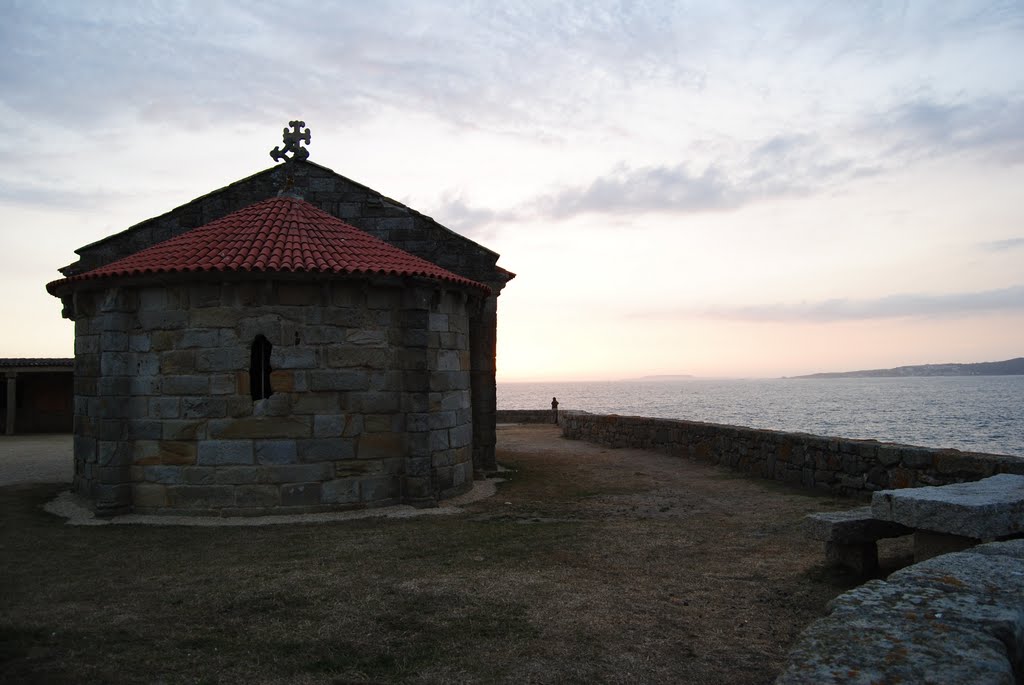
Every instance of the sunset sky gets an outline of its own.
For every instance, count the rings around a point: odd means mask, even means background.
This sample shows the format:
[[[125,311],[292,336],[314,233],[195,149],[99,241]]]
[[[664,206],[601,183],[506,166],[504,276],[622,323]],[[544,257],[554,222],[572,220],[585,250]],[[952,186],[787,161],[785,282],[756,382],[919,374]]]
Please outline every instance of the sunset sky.
[[[0,0],[0,286],[0,357],[72,356],[72,327],[43,286],[75,258],[74,249],[273,165],[268,153],[290,119],[303,118],[312,131],[311,160],[393,197],[501,254],[500,265],[516,273],[499,302],[499,381],[613,379],[656,374],[753,377],[934,363],[1002,360],[1024,354],[1024,2],[1000,2],[454,2],[61,2]]]

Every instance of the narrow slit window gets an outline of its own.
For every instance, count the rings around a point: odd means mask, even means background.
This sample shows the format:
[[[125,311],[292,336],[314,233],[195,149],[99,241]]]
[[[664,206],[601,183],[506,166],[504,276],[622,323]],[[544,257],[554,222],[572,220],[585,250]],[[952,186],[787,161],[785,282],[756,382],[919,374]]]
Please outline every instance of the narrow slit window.
[[[263,335],[257,335],[252,344],[251,352],[250,381],[251,396],[254,401],[267,398],[272,394],[270,374],[271,374],[270,360],[272,345]]]

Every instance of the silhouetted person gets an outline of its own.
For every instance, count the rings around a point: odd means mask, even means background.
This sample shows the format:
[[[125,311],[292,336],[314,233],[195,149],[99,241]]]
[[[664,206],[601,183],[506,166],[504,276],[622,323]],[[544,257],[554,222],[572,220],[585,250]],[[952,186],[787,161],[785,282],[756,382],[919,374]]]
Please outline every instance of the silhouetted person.
[[[554,422],[556,424],[558,424],[558,406],[559,404],[556,397],[552,398],[551,406],[553,414]]]

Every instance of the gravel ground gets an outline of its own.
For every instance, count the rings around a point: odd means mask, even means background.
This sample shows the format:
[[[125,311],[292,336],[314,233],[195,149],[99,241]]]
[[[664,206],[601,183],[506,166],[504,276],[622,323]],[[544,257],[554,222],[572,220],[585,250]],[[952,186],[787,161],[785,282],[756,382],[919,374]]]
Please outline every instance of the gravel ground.
[[[44,435],[0,436],[0,486],[30,483],[44,483],[71,482],[73,474],[73,440],[70,434]]]

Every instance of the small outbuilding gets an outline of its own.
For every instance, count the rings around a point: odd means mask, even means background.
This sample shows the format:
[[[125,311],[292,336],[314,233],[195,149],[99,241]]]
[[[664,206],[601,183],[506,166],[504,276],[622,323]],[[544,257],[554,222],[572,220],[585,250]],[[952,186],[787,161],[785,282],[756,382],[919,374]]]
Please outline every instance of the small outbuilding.
[[[285,162],[78,251],[81,258],[46,289],[63,300],[65,316],[75,321],[74,488],[103,516],[131,512],[236,515],[307,512],[405,503],[425,507],[471,488],[473,478],[494,469],[496,299],[512,274],[496,266],[497,255],[397,202],[311,162],[295,139],[309,141],[300,121],[285,136]]]

